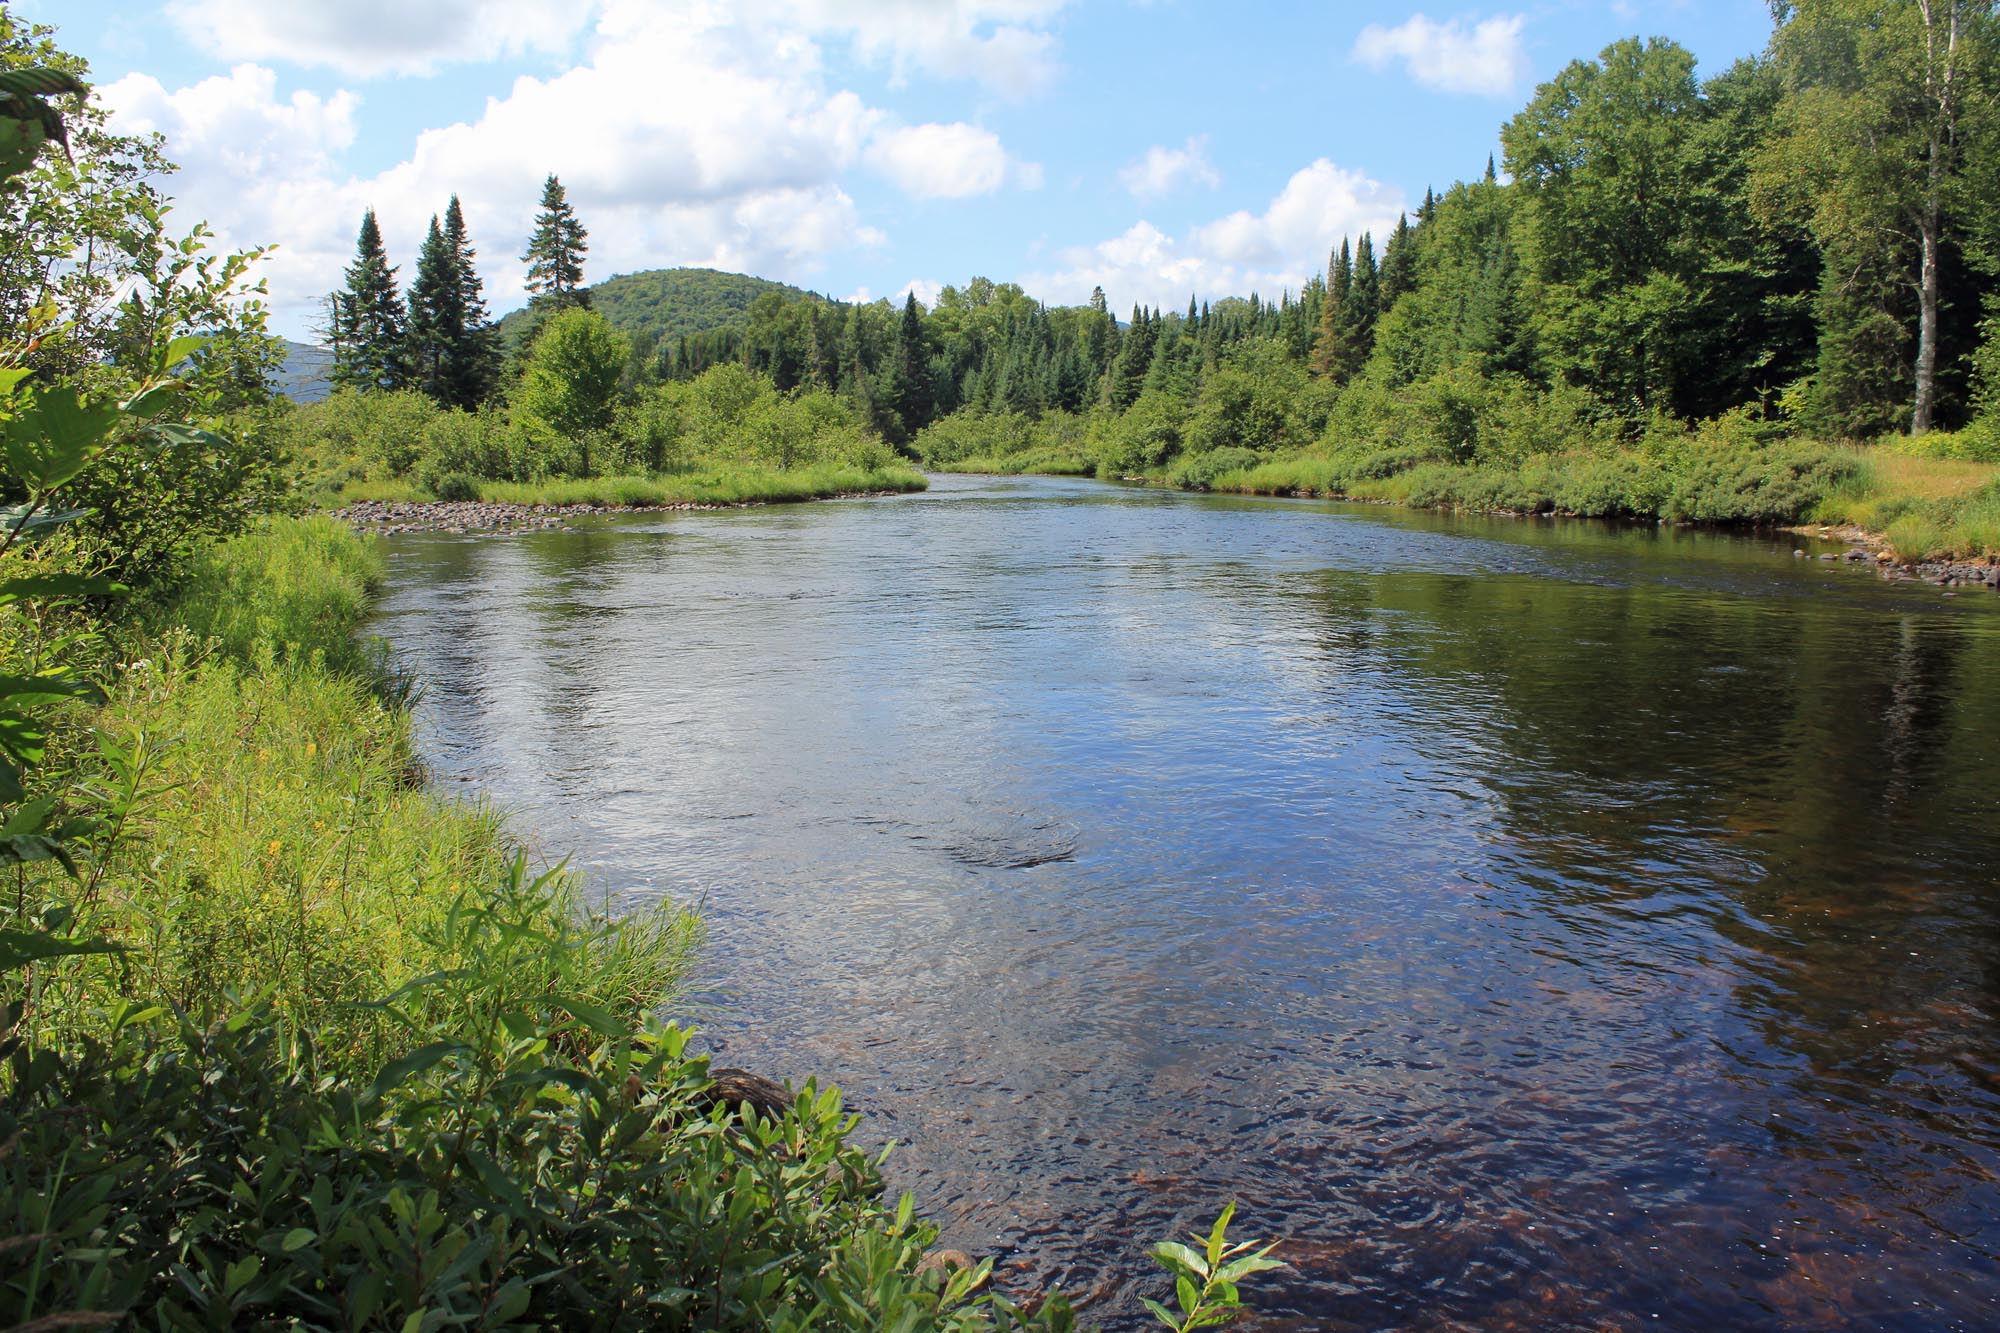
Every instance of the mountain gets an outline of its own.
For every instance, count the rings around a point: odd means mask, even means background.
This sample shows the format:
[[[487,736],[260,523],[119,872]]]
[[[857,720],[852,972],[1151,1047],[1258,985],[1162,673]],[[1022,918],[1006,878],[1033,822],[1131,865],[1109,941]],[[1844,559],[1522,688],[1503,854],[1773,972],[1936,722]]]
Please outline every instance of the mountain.
[[[272,378],[272,390],[300,404],[319,402],[330,394],[332,387],[333,352],[329,348],[287,340],[285,346],[287,355],[284,366]]]
[[[636,338],[651,335],[663,340],[747,325],[749,307],[758,297],[772,292],[793,300],[815,296],[799,288],[759,278],[704,268],[672,268],[617,275],[589,288],[592,307],[616,329]],[[529,310],[511,311],[499,324],[504,344],[513,347],[532,325]]]

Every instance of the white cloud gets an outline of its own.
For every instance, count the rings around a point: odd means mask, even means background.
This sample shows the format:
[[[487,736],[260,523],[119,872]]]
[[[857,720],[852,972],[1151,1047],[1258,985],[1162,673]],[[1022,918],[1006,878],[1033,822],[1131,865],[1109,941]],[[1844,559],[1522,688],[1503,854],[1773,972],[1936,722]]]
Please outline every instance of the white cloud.
[[[591,18],[592,6],[584,0],[170,0],[168,16],[196,45],[226,60],[272,60],[301,65],[329,67],[355,77],[427,73],[441,64],[535,53],[562,54]]]
[[[1236,212],[1174,238],[1143,219],[1122,234],[1093,245],[1061,251],[1056,269],[1024,276],[1022,284],[1046,300],[1074,303],[1086,300],[1093,286],[1103,287],[1116,310],[1137,303],[1172,309],[1184,305],[1191,294],[1205,300],[1256,292],[1274,299],[1283,291],[1298,292],[1313,275],[1323,272],[1327,254],[1343,238],[1369,231],[1383,239],[1406,204],[1400,191],[1322,159],[1295,173],[1263,213]]]
[[[101,90],[121,130],[161,130],[182,170],[167,186],[181,201],[180,223],[206,219],[229,244],[284,243],[268,269],[276,328],[297,336],[316,324],[323,295],[340,283],[363,209],[377,210],[391,255],[407,282],[428,218],[460,194],[491,304],[504,311],[524,299],[522,252],[546,173],[558,173],[590,234],[589,278],[670,264],[710,265],[809,283],[831,255],[879,247],[887,238],[864,218],[841,182],[851,170],[869,166],[921,197],[952,199],[1041,185],[1041,167],[1013,159],[995,133],[965,123],[901,126],[853,93],[827,87],[818,38],[803,27],[762,21],[782,8],[831,7],[831,0],[755,0],[658,6],[642,0],[615,0],[602,7],[583,62],[549,77],[520,77],[474,118],[419,133],[402,161],[374,175],[356,176],[342,168],[342,153],[354,142],[357,96],[286,94],[271,69],[250,65],[179,90],[136,75]],[[981,13],[1002,12],[1010,0],[989,0]],[[1040,0],[1011,0],[1024,14]]]
[[[1058,71],[1056,38],[1045,26],[1071,0],[743,0],[747,4],[769,7],[810,30],[847,35],[862,58],[891,66],[892,78],[900,83],[913,70],[938,78],[968,78],[1011,96],[1021,97],[1046,87]]]
[[[1011,179],[1025,188],[1039,188],[1043,180],[1039,164],[1017,164],[1011,159],[995,133],[961,122],[948,124],[929,124],[880,131],[869,145],[866,156],[871,166],[910,196],[921,199],[959,199],[994,193]]]
[[[944,284],[936,280],[928,279],[915,279],[898,288],[892,303],[900,307],[908,296],[914,294],[919,304],[927,309],[934,308]]]
[[[889,66],[893,79],[904,80],[913,72],[944,79],[970,79],[1013,97],[1045,88],[1057,71],[1057,39],[1046,25],[1071,0],[739,0],[733,5],[717,0],[168,0],[167,13],[192,42],[223,59],[269,61],[333,69],[357,78],[428,73],[443,64],[535,55],[561,56],[599,13],[633,12],[652,19],[710,27],[719,15],[732,12],[747,27],[777,28],[845,39],[863,60]]]
[[[1522,36],[1524,15],[1496,16],[1471,24],[1460,18],[1439,24],[1419,12],[1394,29],[1372,24],[1362,30],[1353,49],[1352,58],[1380,71],[1399,59],[1418,82],[1445,91],[1503,96],[1514,91],[1527,75],[1528,63]]]
[[[1221,177],[1206,156],[1207,136],[1196,136],[1188,139],[1180,149],[1170,149],[1159,145],[1151,146],[1143,157],[1127,165],[1119,174],[1120,184],[1138,199],[1150,199],[1169,194],[1184,184],[1196,184],[1214,188],[1220,184]]]

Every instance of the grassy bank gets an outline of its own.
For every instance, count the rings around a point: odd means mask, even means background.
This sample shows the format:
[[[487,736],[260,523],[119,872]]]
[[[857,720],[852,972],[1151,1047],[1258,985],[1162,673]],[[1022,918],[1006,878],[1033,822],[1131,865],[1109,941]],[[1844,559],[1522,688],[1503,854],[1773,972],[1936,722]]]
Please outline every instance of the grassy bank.
[[[1790,443],[1749,453],[1660,455],[1636,451],[1539,456],[1517,465],[1456,466],[1433,462],[1402,466],[1395,456],[1294,457],[1205,471],[1199,458],[1161,479],[1196,488],[1254,494],[1338,497],[1432,508],[1736,524],[1845,523],[1879,535],[1901,560],[2000,557],[2000,465],[1916,458],[1875,449]]]
[[[1940,557],[2000,559],[2000,465],[1960,458],[1919,456],[1883,448],[1855,451],[1857,467],[1851,476],[1828,491],[1805,516],[1812,522],[1850,525],[1881,536],[1898,557],[1909,561]]]

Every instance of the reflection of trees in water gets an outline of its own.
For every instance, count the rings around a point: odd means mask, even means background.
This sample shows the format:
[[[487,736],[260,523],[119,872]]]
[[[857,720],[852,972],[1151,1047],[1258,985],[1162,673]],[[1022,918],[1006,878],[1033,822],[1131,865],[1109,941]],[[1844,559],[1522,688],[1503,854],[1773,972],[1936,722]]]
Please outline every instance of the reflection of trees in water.
[[[1981,676],[1983,627],[1936,615],[1698,595],[1654,587],[1602,588],[1542,579],[1399,574],[1381,578],[1330,576],[1320,594],[1328,656],[1351,673],[1355,653],[1426,701],[1419,724],[1448,732],[1482,769],[1464,776],[1490,790],[1503,840],[1489,868],[1499,893],[1601,928],[1601,948],[1629,947],[1636,967],[1649,949],[1695,993],[1727,997],[1710,1038],[1722,1047],[1711,1108],[1728,1119],[1727,1170],[1811,1197],[1830,1234],[1862,1235],[1869,1208],[1910,1221],[1915,1255],[1955,1238],[1991,1239],[1979,1199],[2000,1167],[2000,1072],[1993,1059],[2000,903],[1991,883],[2000,852],[1988,766],[2000,743],[2000,697]],[[1621,913],[1642,901],[1656,915],[1643,923]]]

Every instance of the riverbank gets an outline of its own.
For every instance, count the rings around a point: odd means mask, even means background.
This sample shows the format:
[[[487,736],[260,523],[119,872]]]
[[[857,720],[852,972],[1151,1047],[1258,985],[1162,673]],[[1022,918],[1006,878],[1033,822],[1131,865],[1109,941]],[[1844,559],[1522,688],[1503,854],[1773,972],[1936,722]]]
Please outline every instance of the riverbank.
[[[1760,445],[1694,436],[1674,448],[1538,455],[1513,466],[1454,464],[1407,451],[1368,449],[1274,456],[1236,448],[1183,457],[1170,468],[1108,475],[1074,452],[1043,449],[967,457],[931,466],[938,472],[1104,476],[1108,480],[1210,492],[1310,498],[1511,516],[1555,516],[1779,529],[1851,542],[1877,555],[1886,576],[1927,579],[1947,586],[2000,584],[2000,465],[1959,458],[1930,457],[1885,446],[1834,446],[1783,440]]]

